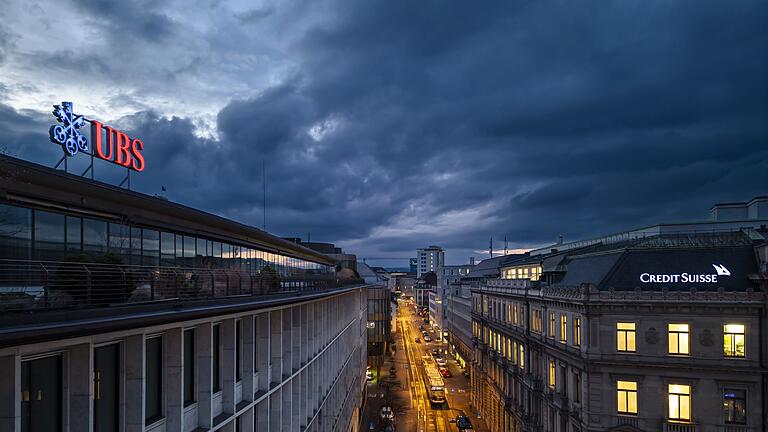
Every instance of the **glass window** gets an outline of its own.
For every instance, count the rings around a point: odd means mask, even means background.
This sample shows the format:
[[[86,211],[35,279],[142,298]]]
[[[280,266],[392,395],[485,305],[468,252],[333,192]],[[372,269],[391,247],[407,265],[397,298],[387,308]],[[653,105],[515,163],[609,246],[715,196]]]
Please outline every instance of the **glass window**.
[[[131,258],[130,263],[133,265],[142,265],[142,229],[137,227],[131,227]]]
[[[560,342],[564,344],[567,342],[567,316],[563,314],[563,315],[560,316]]]
[[[153,337],[146,340],[145,357],[145,421],[146,425],[151,424],[162,418],[162,393],[163,389],[162,376],[163,359],[162,352],[162,337]]]
[[[184,265],[184,255],[183,236],[179,234],[175,234],[175,265],[180,266]]]
[[[222,247],[221,242],[213,241],[211,243],[214,268],[223,268],[222,257]]]
[[[194,267],[195,263],[196,247],[196,241],[195,237],[189,236],[183,236],[183,254],[184,258],[183,261],[183,265],[190,267]]]
[[[162,231],[160,244],[161,248],[161,265],[166,266],[175,266],[175,236],[173,233],[163,232]]]
[[[746,424],[746,390],[725,389],[723,395],[724,421],[729,424]]]
[[[556,386],[556,366],[554,361],[550,360],[549,363],[549,387],[554,390]]]
[[[34,215],[34,241],[35,259],[46,261],[59,261],[64,258],[65,250],[65,219],[63,214],[35,210]]]
[[[745,357],[745,326],[742,324],[724,324],[724,356],[729,357]]]
[[[581,400],[582,387],[581,376],[579,371],[575,371],[573,375],[574,377],[574,391],[573,398],[575,402],[580,402]]]
[[[220,325],[213,325],[213,348],[212,346],[213,354],[212,364],[213,372],[213,393],[220,391],[222,387],[221,382],[221,375],[220,366],[221,352]]]
[[[548,336],[554,338],[555,336],[555,314],[554,312],[550,312],[549,317],[549,332]]]
[[[109,251],[121,257],[123,263],[127,263],[129,260],[131,243],[130,242],[130,232],[128,226],[120,224],[110,223],[109,226]]]
[[[525,368],[525,357],[524,346],[522,343],[518,345],[519,351],[519,356],[518,354],[520,368],[523,369]]]
[[[580,318],[574,318],[573,327],[573,345],[577,347],[581,345],[581,322]]]
[[[143,265],[150,266],[158,266],[160,258],[160,233],[154,230],[142,229],[142,255]]]
[[[669,420],[685,421],[690,421],[691,417],[690,413],[691,409],[690,390],[690,385],[670,384],[668,387],[668,396]]]
[[[31,210],[25,208],[7,205],[0,205],[0,258],[5,259],[11,259],[28,261],[31,257],[32,219],[32,214]]]
[[[183,377],[184,381],[183,386],[184,405],[187,406],[195,402],[195,329],[189,329],[184,331],[183,348],[183,364],[184,372]]]
[[[638,411],[637,404],[637,382],[631,381],[617,381],[617,410],[618,414],[629,415],[637,415]]]
[[[632,322],[621,322],[616,324],[617,342],[617,351],[622,352],[636,352],[636,325]]]
[[[82,221],[80,217],[66,216],[66,245],[67,253],[75,255],[82,253]]]
[[[93,256],[103,255],[107,250],[107,223],[103,221],[90,219],[83,219],[83,249],[86,254]]]
[[[208,254],[208,241],[203,238],[197,238],[196,243],[196,266],[202,268],[207,268],[209,263],[208,259],[205,257],[209,256]]]
[[[689,345],[689,324],[668,324],[668,330],[669,354],[680,355],[686,355],[690,354]]]

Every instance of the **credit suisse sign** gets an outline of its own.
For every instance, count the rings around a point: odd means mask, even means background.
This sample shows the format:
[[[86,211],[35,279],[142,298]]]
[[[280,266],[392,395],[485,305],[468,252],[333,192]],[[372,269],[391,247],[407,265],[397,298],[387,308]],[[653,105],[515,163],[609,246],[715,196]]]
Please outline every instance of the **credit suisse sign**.
[[[93,155],[104,160],[138,172],[144,171],[145,166],[145,160],[143,156],[144,144],[140,139],[130,137],[125,133],[95,120],[87,120],[84,116],[73,113],[73,102],[62,102],[61,105],[54,105],[53,114],[60,124],[53,125],[49,130],[50,141],[61,146],[66,156],[73,156],[80,152]],[[79,129],[84,126],[85,122],[91,123],[91,135],[90,139],[93,149],[89,145],[89,140]]]
[[[643,283],[718,283],[718,276],[731,276],[730,272],[723,264],[712,264],[712,266],[715,270],[715,273],[708,274],[704,273],[691,273],[669,274],[660,274],[642,273],[639,280]]]

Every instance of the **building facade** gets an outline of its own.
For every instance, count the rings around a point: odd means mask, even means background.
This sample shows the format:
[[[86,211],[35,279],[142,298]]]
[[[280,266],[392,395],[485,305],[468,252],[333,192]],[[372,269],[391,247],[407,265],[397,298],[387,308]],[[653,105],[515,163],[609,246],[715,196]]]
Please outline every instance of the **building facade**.
[[[356,431],[365,390],[367,290],[363,283],[340,285],[333,270],[334,261],[323,254],[239,223],[170,202],[3,156],[0,160],[0,430],[20,432],[241,431],[265,430]]]
[[[766,337],[765,327],[767,278],[765,221],[752,219],[707,226],[709,233],[695,232],[688,223],[682,233],[674,234],[672,227],[656,226],[655,233],[635,236],[625,233],[573,245],[557,245],[499,265],[500,278],[491,278],[472,287],[472,330],[474,347],[471,400],[494,431],[580,431],[753,432],[765,430],[766,401],[764,397]]]
[[[438,246],[432,245],[426,248],[417,250],[417,278],[421,278],[425,273],[432,272],[436,272],[437,268],[444,263],[444,249]]]

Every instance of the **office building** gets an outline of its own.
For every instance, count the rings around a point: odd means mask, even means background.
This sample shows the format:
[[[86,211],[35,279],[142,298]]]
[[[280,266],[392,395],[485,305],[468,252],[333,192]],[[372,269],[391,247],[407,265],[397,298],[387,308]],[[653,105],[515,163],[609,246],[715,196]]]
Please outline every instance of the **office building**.
[[[249,226],[171,202],[11,158],[0,158],[0,378],[0,431],[48,432],[243,431],[346,431],[356,429],[365,391],[367,290],[359,281],[343,286],[335,276],[333,260],[323,254]]]
[[[766,290],[768,286],[768,221],[756,210],[737,213],[738,220],[715,205],[713,220],[699,223],[661,224],[601,237],[538,249],[518,258],[499,263],[498,275],[471,286],[474,357],[471,364],[472,402],[494,431],[541,431],[564,432],[607,431],[722,432],[755,432],[765,430]],[[758,210],[765,200],[757,198],[746,206]]]
[[[444,263],[444,249],[438,246],[433,245],[426,248],[417,250],[417,277],[420,278],[425,274],[431,272],[436,272],[437,268]]]

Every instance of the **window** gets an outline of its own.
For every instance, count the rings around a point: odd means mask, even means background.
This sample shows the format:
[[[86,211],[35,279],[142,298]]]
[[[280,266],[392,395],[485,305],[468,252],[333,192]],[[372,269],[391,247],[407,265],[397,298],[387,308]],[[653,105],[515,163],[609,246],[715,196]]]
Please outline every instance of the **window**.
[[[637,382],[631,381],[617,381],[617,413],[625,415],[637,415],[638,411],[637,406]]]
[[[520,369],[524,369],[525,367],[525,355],[524,346],[523,344],[519,344],[519,363]]]
[[[550,312],[549,317],[549,332],[548,336],[554,338],[555,336],[555,314],[554,312]]]
[[[213,378],[213,393],[217,392],[221,390],[220,358],[221,360],[220,330],[221,326],[217,324],[213,326],[213,344],[212,351],[213,360],[212,358]]]
[[[149,425],[162,418],[162,392],[163,388],[162,377],[162,337],[154,337],[146,340],[145,345],[145,417],[146,425]]]
[[[573,345],[577,347],[581,345],[581,322],[580,318],[574,318],[573,327]]]
[[[29,260],[31,252],[32,222],[32,212],[28,209],[19,207],[0,204],[0,259],[6,259]]]
[[[668,396],[669,420],[685,421],[690,421],[691,417],[690,412],[691,405],[690,396],[690,385],[670,384],[668,387]]]
[[[195,402],[195,334],[195,329],[184,330],[183,349],[183,366],[184,370],[183,379],[184,406],[188,406]]]
[[[542,311],[538,310],[533,310],[532,315],[532,331],[540,334],[542,331]]]
[[[668,350],[669,354],[678,355],[686,355],[690,354],[689,345],[689,324],[668,324],[668,341],[669,345]]]
[[[746,392],[743,390],[725,389],[723,396],[724,422],[728,424],[746,424]]]
[[[567,316],[563,314],[560,317],[560,342],[564,344],[567,342]]]
[[[80,254],[82,251],[82,220],[78,217],[66,216],[66,248],[68,254]]]
[[[512,317],[513,325],[517,326],[518,324],[518,306],[516,302],[513,307]]]
[[[724,356],[729,357],[745,357],[745,326],[742,324],[724,324]]]
[[[550,359],[549,364],[549,383],[548,381],[549,387],[553,390],[554,390],[556,386],[556,366],[554,361]]]
[[[617,340],[617,351],[622,352],[635,352],[636,350],[635,336],[636,326],[634,322],[621,322],[616,324]]]
[[[35,259],[46,261],[56,261],[64,258],[65,248],[65,218],[63,214],[46,212],[37,210],[34,213],[34,243]]]

